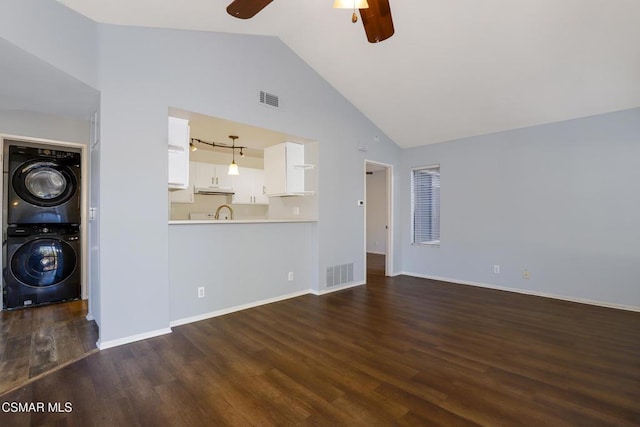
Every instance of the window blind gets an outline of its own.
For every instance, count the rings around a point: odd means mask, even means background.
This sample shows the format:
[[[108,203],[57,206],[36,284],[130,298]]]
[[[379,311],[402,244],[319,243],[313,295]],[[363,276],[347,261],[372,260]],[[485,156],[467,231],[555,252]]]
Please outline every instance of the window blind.
[[[438,244],[440,241],[440,165],[423,167],[412,169],[412,206],[413,222],[412,227],[414,244]]]

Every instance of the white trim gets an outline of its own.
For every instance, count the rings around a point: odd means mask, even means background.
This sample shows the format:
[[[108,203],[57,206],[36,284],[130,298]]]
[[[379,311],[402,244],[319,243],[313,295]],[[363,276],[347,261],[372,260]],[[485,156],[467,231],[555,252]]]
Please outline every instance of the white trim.
[[[173,327],[208,319],[255,307],[272,303],[309,294],[311,290],[304,290],[289,294],[253,302],[219,310],[185,318],[175,320],[170,322],[170,326]]]
[[[95,319],[94,315],[91,313],[87,313],[87,315],[85,317],[87,321],[94,321]]]
[[[528,295],[567,301],[603,307],[629,311],[640,312],[640,307],[624,305],[573,297],[534,291],[515,288],[505,287],[495,285],[455,279],[443,277],[404,272],[401,272],[397,275],[405,275],[413,277],[420,278],[442,281],[457,284],[493,289],[498,290]]]
[[[103,342],[102,343],[99,339],[96,344],[99,350],[104,350],[110,348],[127,344],[134,342],[156,337],[167,334],[172,332],[170,328],[164,328],[131,336]]]
[[[314,295],[319,296],[320,296],[347,289],[363,285],[367,284],[366,283],[366,281],[361,281],[359,282],[353,283],[341,286],[335,287],[330,288],[332,289],[316,290],[310,290],[309,292]]]
[[[383,252],[373,251],[368,250],[366,253],[374,254],[379,255],[385,255],[385,256],[387,255]]]

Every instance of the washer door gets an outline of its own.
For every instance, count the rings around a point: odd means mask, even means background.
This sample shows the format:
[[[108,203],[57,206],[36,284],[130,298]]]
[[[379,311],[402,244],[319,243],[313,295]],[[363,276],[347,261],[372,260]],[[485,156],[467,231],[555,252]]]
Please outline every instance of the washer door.
[[[11,270],[16,279],[25,285],[39,288],[53,286],[65,280],[72,274],[76,267],[77,258],[74,249],[67,243],[61,240],[50,238],[39,238],[28,242],[19,247],[13,255],[11,261]]]
[[[12,181],[13,187],[18,196],[29,203],[37,206],[46,207],[61,205],[73,197],[77,189],[77,181],[72,171],[66,166],[52,161],[32,160],[24,164],[14,173]]]

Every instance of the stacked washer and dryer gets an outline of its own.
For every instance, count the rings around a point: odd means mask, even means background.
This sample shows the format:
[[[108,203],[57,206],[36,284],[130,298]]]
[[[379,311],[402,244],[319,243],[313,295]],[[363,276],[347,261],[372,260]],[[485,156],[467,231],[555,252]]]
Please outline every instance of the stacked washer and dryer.
[[[80,231],[81,217],[81,154],[54,146],[38,145],[23,145],[18,141],[5,141],[8,146],[8,168],[5,175],[5,226],[3,302],[5,310],[78,299],[81,295],[81,235]]]

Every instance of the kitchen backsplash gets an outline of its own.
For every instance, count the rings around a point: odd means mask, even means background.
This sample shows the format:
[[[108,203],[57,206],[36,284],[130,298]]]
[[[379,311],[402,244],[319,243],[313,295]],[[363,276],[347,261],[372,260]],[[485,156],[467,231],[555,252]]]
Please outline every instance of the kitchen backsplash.
[[[235,205],[231,203],[231,196],[217,195],[200,195],[196,194],[194,197],[194,203],[170,203],[170,220],[188,220],[191,212],[205,213],[206,212],[215,212],[218,207],[223,204],[228,204],[232,206],[234,211],[234,219],[248,219],[267,218],[268,214],[268,205]]]

